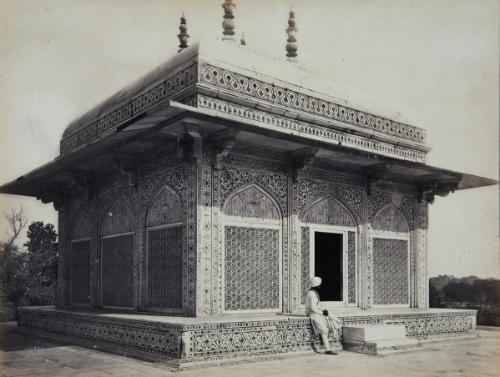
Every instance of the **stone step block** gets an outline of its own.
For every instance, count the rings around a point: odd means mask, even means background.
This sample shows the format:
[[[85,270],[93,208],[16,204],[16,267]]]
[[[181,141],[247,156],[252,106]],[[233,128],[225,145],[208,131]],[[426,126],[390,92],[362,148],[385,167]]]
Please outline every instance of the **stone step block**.
[[[401,339],[406,338],[406,329],[404,325],[400,324],[389,325],[387,324],[362,324],[360,325],[351,325],[343,326],[343,337],[344,341],[358,341],[365,342],[385,340]]]

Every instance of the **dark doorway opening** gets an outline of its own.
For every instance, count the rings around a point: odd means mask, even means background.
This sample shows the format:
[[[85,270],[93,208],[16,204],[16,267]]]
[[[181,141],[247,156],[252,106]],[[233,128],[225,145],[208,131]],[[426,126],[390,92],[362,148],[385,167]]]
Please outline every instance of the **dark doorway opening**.
[[[315,232],[315,275],[322,278],[322,283],[320,291],[320,297],[322,301],[343,301],[343,234],[333,233]]]

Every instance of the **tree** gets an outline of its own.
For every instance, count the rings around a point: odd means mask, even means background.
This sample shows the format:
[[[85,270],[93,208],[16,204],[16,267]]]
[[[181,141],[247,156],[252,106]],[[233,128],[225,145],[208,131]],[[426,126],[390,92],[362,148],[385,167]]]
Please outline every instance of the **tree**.
[[[24,260],[23,256],[15,242],[27,224],[27,219],[24,213],[23,206],[16,209],[11,208],[10,212],[3,215],[4,218],[8,225],[7,240],[0,242],[0,276],[1,280],[0,297],[0,316],[4,319],[9,319],[10,315],[7,310],[7,302],[13,302],[17,306],[20,297],[24,295],[23,277],[24,273]]]
[[[28,228],[27,234],[28,240],[24,245],[27,251],[26,258],[26,264],[28,273],[27,282],[27,291],[26,295],[32,305],[37,305],[50,304],[55,302],[56,287],[57,279],[57,263],[58,251],[57,234],[52,224],[48,223],[39,222],[32,222]]]

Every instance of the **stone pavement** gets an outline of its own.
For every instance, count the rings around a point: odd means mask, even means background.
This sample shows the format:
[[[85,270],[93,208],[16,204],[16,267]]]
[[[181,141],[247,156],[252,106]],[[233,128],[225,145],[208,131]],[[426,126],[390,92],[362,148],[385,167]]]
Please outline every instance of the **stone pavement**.
[[[106,377],[117,376],[121,377],[162,376],[190,377],[199,376],[207,377],[234,376],[240,377],[275,376],[297,377],[322,376],[355,377],[374,376],[411,377],[445,376],[495,377],[500,376],[500,331],[478,330],[479,338],[440,343],[430,343],[413,352],[393,355],[381,358],[362,355],[345,351],[336,356],[320,354],[311,354],[274,359],[179,371],[174,371],[162,365],[140,361],[74,346],[22,335],[15,333],[15,323],[0,324],[0,376],[32,377],[82,377],[87,376]]]

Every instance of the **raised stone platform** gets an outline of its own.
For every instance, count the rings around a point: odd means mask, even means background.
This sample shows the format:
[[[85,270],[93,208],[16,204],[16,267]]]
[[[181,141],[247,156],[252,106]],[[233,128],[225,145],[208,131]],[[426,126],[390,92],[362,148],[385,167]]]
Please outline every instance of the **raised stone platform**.
[[[203,318],[175,317],[140,313],[122,313],[99,311],[83,311],[74,309],[47,307],[25,307],[19,309],[18,331],[69,342],[91,348],[143,359],[162,362],[179,368],[275,355],[294,354],[300,352],[312,352],[322,346],[320,340],[313,335],[309,318],[298,315],[237,315]],[[471,310],[406,310],[345,311],[333,313],[343,320],[344,325],[363,324],[379,324],[404,325],[408,336],[416,339],[463,336],[471,333],[475,328],[476,311]],[[341,350],[342,334],[331,334],[330,341],[333,349]]]

